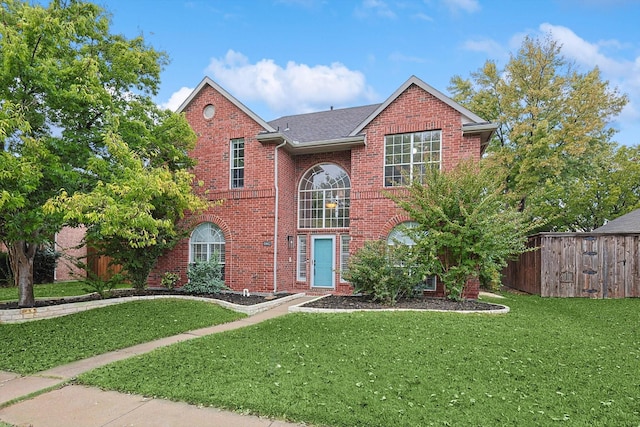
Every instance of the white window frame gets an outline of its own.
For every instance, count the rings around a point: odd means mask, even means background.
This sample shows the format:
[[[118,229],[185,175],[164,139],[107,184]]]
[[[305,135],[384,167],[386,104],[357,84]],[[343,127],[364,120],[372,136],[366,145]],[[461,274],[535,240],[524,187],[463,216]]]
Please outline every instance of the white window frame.
[[[385,135],[383,179],[385,187],[404,186],[408,185],[412,180],[419,177],[422,178],[428,166],[441,169],[442,155],[442,131],[438,129],[425,131],[397,134]],[[386,174],[390,169],[395,172],[399,167],[399,174]],[[408,173],[409,183],[402,172]]]
[[[308,169],[303,175],[298,186],[298,228],[305,229],[333,229],[348,228],[350,221],[350,198],[351,184],[349,176],[343,168],[333,163],[320,163]],[[342,174],[340,180],[329,182],[330,186],[310,185],[317,177],[321,180],[323,176],[329,176],[328,172],[322,173],[325,167],[330,168]]]
[[[340,236],[340,283],[347,283],[348,281],[343,277],[344,273],[348,270],[348,264],[350,253],[350,246],[351,236],[345,234]]]
[[[194,245],[198,245],[203,247],[205,256],[203,260],[206,261],[210,260],[213,254],[217,252],[218,254],[218,262],[224,267],[226,263],[226,240],[222,231],[217,225],[211,222],[204,222],[197,225],[192,232],[189,239],[189,262],[192,263],[196,262],[195,255],[198,251],[194,251]],[[194,234],[197,232],[206,233],[213,237],[219,237],[219,239],[211,238],[213,239],[193,242]],[[214,231],[199,231],[205,227],[209,227]]]
[[[308,250],[307,243],[307,235],[297,235],[297,275],[296,280],[302,282],[307,282],[307,268],[308,264],[307,251]]]
[[[230,140],[230,189],[240,189],[244,188],[245,176],[245,142],[244,138],[236,138]],[[242,177],[238,179],[235,175],[236,171],[242,171]],[[236,163],[237,161],[243,163],[239,167]],[[241,151],[242,156],[238,155]]]

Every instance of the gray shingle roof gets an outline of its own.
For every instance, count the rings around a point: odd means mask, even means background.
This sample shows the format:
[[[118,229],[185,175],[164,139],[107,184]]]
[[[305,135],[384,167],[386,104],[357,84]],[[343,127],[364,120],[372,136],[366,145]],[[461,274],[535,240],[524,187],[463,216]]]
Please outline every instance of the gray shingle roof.
[[[640,233],[640,208],[629,213],[619,217],[594,230],[594,232],[611,233]]]
[[[382,104],[371,105],[339,109],[334,109],[326,111],[305,114],[285,116],[269,122],[269,124],[292,140],[300,143],[320,141],[328,141],[346,137],[372,113]]]

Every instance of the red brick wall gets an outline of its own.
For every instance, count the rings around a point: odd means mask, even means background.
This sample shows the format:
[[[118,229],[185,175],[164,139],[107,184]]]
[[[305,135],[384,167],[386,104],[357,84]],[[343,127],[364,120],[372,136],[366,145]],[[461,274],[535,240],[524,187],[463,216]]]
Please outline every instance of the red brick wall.
[[[226,257],[225,280],[228,287],[239,290],[247,288],[255,292],[267,292],[273,290],[273,265],[275,193],[273,183],[275,146],[262,144],[255,139],[256,135],[264,129],[249,116],[226,98],[206,85],[185,110],[186,117],[199,139],[191,155],[199,160],[194,169],[196,179],[204,184],[198,191],[212,201],[222,200],[221,204],[209,208],[204,214],[187,219],[192,230],[200,223],[208,221],[216,224],[224,232]],[[157,286],[164,272],[178,272],[181,276],[181,283],[186,282],[189,257],[188,239],[184,239],[174,250],[160,259],[149,279],[150,286]],[[230,139],[245,138],[245,162],[244,189],[230,189]],[[216,109],[214,117],[208,121],[202,116],[203,108],[212,103]],[[285,246],[279,246],[281,252]],[[282,244],[282,237],[278,243]]]
[[[247,288],[254,292],[268,292],[273,290],[273,252],[277,244],[278,256],[277,289],[281,291],[309,291],[309,282],[296,282],[297,235],[311,233],[336,235],[336,266],[339,267],[340,233],[351,235],[350,252],[354,252],[368,240],[385,238],[394,226],[409,219],[384,194],[384,136],[390,134],[440,129],[442,133],[442,168],[449,169],[463,159],[480,159],[480,141],[478,137],[463,137],[460,113],[413,84],[365,128],[366,146],[347,151],[309,155],[293,156],[282,148],[278,152],[279,194],[278,213],[279,223],[278,238],[274,237],[275,194],[274,181],[274,144],[260,144],[255,137],[263,128],[220,94],[207,86],[196,96],[184,112],[198,137],[197,145],[191,154],[199,160],[195,170],[197,178],[205,183],[200,192],[208,191],[209,200],[223,200],[222,205],[213,207],[201,216],[187,219],[192,223],[191,228],[204,221],[214,222],[223,230],[226,242],[226,284],[236,290]],[[297,229],[298,185],[302,176],[310,167],[323,162],[335,163],[347,171],[352,182],[350,229],[320,230]],[[229,191],[229,141],[233,138],[245,138],[245,189]],[[150,278],[150,285],[157,285],[164,271],[180,272],[185,282],[189,251],[187,238],[172,252],[161,258]],[[203,108],[211,102],[217,108],[213,119],[205,120],[202,115]],[[336,270],[336,293],[351,293],[349,284],[341,284]],[[286,236],[292,236],[293,245],[289,246]],[[440,284],[436,294],[441,295],[443,291]],[[309,249],[312,240],[308,237]]]
[[[82,243],[86,231],[86,227],[64,227],[55,235],[55,250],[64,254],[58,259],[55,272],[55,281],[61,281],[78,280],[86,277],[86,272],[82,269],[78,268],[76,264],[80,261],[86,264],[87,248],[83,245],[79,247]]]

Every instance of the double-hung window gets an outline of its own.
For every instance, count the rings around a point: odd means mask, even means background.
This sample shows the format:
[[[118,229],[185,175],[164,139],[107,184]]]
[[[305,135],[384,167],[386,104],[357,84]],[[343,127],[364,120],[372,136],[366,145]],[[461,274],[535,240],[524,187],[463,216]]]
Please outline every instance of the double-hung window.
[[[428,168],[440,168],[441,156],[441,130],[436,130],[390,135],[385,136],[385,152],[384,183],[386,187],[407,185],[414,179],[422,179]]]
[[[231,139],[231,163],[230,168],[231,184],[231,188],[244,188],[244,175],[245,153],[245,142],[243,138]]]

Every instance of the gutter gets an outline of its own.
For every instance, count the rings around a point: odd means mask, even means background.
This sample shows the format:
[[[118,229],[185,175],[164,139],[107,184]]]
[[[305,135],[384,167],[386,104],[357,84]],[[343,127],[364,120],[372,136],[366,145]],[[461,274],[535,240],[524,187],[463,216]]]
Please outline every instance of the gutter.
[[[275,147],[274,154],[274,175],[275,197],[274,222],[274,240],[273,245],[274,249],[273,270],[273,293],[277,293],[277,278],[278,256],[278,249],[279,237],[278,233],[279,219],[279,191],[278,168],[278,149],[282,147],[287,143],[285,141]]]

